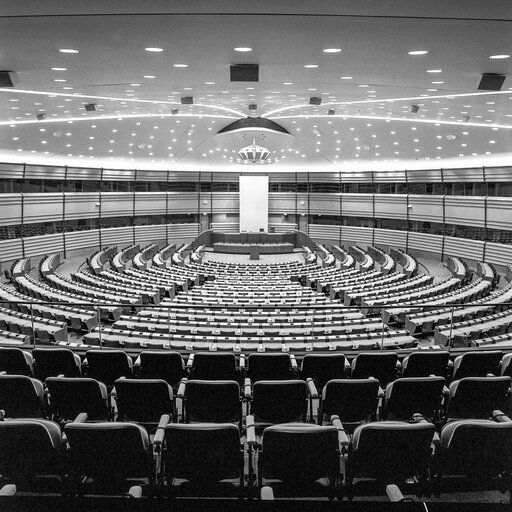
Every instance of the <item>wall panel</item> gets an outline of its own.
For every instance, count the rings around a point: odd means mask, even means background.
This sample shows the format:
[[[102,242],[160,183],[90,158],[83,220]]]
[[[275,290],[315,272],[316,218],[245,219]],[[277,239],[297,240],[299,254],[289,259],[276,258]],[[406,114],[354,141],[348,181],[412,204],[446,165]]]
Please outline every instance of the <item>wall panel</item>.
[[[100,245],[99,234],[100,236],[99,230],[93,230],[77,231],[73,232],[65,233],[65,241],[66,251],[81,250],[90,247],[96,247]],[[103,245],[107,245],[106,243]]]
[[[39,222],[50,222],[61,221],[63,217],[63,193],[46,193],[42,194],[34,193],[30,194],[23,194],[23,221],[25,224]]]
[[[55,234],[29,237],[24,239],[25,257],[36,256],[61,252],[64,250],[64,245],[63,234],[59,233]]]
[[[85,218],[98,217],[100,210],[100,197],[99,193],[65,193],[64,196],[64,215],[66,220],[73,220]]]
[[[128,245],[134,243],[134,238],[133,225],[128,227],[124,227],[101,229],[101,243],[102,247],[113,245]]]
[[[494,264],[504,266],[510,265],[512,261],[512,245],[492,243],[487,242],[485,248],[485,261]]]
[[[383,245],[390,246],[396,248],[405,248],[407,243],[408,231],[402,231],[386,229],[379,229],[375,228],[374,231],[374,245]]]
[[[291,193],[269,193],[269,197],[268,202],[269,213],[280,214],[289,213],[295,213],[296,201],[295,194]]]
[[[443,223],[443,196],[425,195],[419,195],[409,195],[408,203],[410,206],[408,214],[409,214],[409,220],[424,221],[430,222]]]
[[[485,201],[483,197],[455,196],[445,196],[445,223],[454,224],[469,225],[479,227],[485,227]]]
[[[309,213],[313,215],[321,214],[328,215],[333,215],[340,216],[340,194],[336,193],[329,194],[311,193],[309,203]],[[307,207],[307,203],[301,208]]]
[[[161,225],[154,225],[136,226],[134,227],[135,239],[135,243],[156,242],[166,241],[167,229],[167,225],[163,224]]]
[[[139,192],[135,194],[135,215],[157,215],[164,216],[166,213],[166,204],[167,196],[166,192]]]
[[[353,216],[373,217],[373,194],[357,194],[342,194],[342,215]]]
[[[101,193],[101,216],[104,217],[127,216],[133,215],[134,205],[134,194],[132,193],[104,192],[106,193]]]
[[[315,240],[319,240],[321,241],[326,240],[336,244],[338,244],[340,240],[341,236],[341,226],[333,225],[310,224],[308,230],[309,236]]]
[[[490,228],[506,230],[512,230],[512,198],[504,197],[487,197],[486,203],[487,205],[487,227]]]
[[[439,235],[435,235],[424,233],[419,233],[409,232],[408,239],[408,244],[406,250],[417,250],[441,255],[443,247],[443,236]]]
[[[170,192],[166,195],[168,195],[168,206],[167,206],[169,214],[180,213],[196,213],[198,209],[198,193],[194,192]]]
[[[0,194],[0,225],[6,225],[21,224],[22,217],[22,213],[21,194]]]
[[[402,219],[407,219],[407,195],[403,194],[383,195],[375,194],[374,199],[374,217],[379,218]]]
[[[373,237],[373,228],[369,228],[348,226],[342,226],[341,231],[341,239],[343,243],[351,243],[372,245],[374,244]]]
[[[16,239],[0,240],[0,261],[3,262],[11,261],[19,258],[23,256],[23,247],[22,240],[19,238]]]
[[[451,237],[445,237],[444,253],[448,255],[482,261],[484,253],[484,246],[485,242],[475,240]]]

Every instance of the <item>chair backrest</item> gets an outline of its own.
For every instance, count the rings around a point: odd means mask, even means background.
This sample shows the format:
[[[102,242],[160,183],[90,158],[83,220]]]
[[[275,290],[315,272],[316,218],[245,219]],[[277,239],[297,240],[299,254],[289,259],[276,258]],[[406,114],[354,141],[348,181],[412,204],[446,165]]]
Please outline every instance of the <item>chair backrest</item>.
[[[0,372],[4,371],[9,374],[16,375],[23,375],[33,377],[33,361],[32,354],[28,351],[13,347],[0,347]]]
[[[86,412],[89,420],[109,420],[109,413],[108,394],[106,386],[102,383],[90,378],[48,377],[45,382],[48,389],[50,406],[53,415],[56,420],[74,420],[78,414]]]
[[[247,357],[248,371],[247,375],[251,378],[252,383],[261,380],[288,380],[294,377],[293,376],[289,355],[285,353],[277,354],[272,354],[252,353]]]
[[[42,382],[33,378],[21,375],[0,375],[0,409],[4,410],[7,418],[45,418],[46,414],[44,400],[44,390]]]
[[[260,479],[277,479],[298,486],[314,482],[320,478],[329,478],[333,484],[339,469],[338,433],[336,427],[296,423],[288,423],[267,427],[263,432],[261,443],[261,449],[258,459],[258,472]]]
[[[311,377],[315,382],[317,388],[322,389],[329,380],[336,379],[342,379],[345,375],[345,368],[347,361],[344,355],[340,354],[306,354],[302,360],[301,371],[301,378],[304,380]]]
[[[235,381],[221,381],[191,380],[187,382],[184,399],[184,418],[186,422],[208,422],[217,423],[240,422],[242,415],[242,405],[240,397],[240,389],[239,384]]]
[[[165,380],[157,379],[128,379],[122,378],[115,381],[116,401],[118,408],[119,420],[143,423],[158,423],[161,415],[168,414],[175,418],[175,404],[173,391],[171,387]]]
[[[504,376],[502,377],[467,377],[451,383],[449,389],[450,395],[446,414],[447,418],[461,418],[488,419],[492,414],[493,410],[502,409],[505,404],[508,391],[512,383],[512,378]]]
[[[385,385],[396,377],[396,366],[398,358],[397,354],[393,352],[379,352],[375,353],[359,353],[352,362],[352,378],[360,379],[364,378],[373,377],[377,379],[381,385]]]
[[[108,487],[129,478],[148,478],[151,473],[151,457],[149,439],[147,432],[143,427],[133,423],[112,422],[102,423],[68,423],[64,429],[70,447],[69,454],[70,465],[79,476],[92,478],[101,486]]]
[[[113,386],[116,379],[123,376],[128,378],[132,376],[132,361],[128,355],[123,350],[90,350],[86,352],[86,357],[88,365],[87,376],[102,382],[108,387]]]
[[[62,475],[64,471],[62,461],[62,443],[60,427],[52,421],[41,419],[15,419],[8,421],[0,422],[0,474],[8,479],[10,483],[14,483],[22,488],[30,486],[31,479],[38,475]]]
[[[194,358],[191,376],[193,379],[204,380],[233,380],[238,381],[240,376],[236,366],[236,356],[232,353],[219,353],[199,352],[194,354]]]
[[[431,445],[435,431],[434,425],[427,422],[410,424],[405,422],[384,421],[364,424],[356,428],[353,435],[351,452],[349,456],[350,472],[352,476],[375,478],[386,483],[400,482],[409,477],[424,473],[428,466],[432,451]]]
[[[395,420],[401,420],[408,421],[416,412],[429,419],[433,419],[441,404],[443,390],[446,380],[442,377],[412,377],[410,378],[400,378],[388,384],[385,391],[384,414],[384,419]]]
[[[80,356],[69,349],[63,348],[35,348],[32,352],[34,359],[34,373],[36,378],[43,381],[48,377],[55,377],[62,374],[66,377],[81,377],[81,363]]]
[[[497,375],[499,374],[499,367],[503,355],[501,351],[487,351],[477,352],[470,351],[459,356],[454,360],[453,375],[453,380],[458,380],[467,377],[484,377],[490,373]]]
[[[501,366],[501,370],[500,374],[503,376],[508,376],[512,377],[512,353],[508,353],[503,356]]]
[[[433,375],[444,377],[446,373],[450,356],[449,352],[445,351],[435,351],[429,352],[420,351],[412,353],[403,360],[403,368],[402,377],[426,377]]]
[[[144,379],[163,379],[172,386],[176,386],[185,375],[183,358],[179,352],[167,351],[143,351],[139,354],[140,362],[139,376]]]
[[[230,423],[225,424],[197,423],[195,424],[168,424],[165,429],[163,458],[163,471],[166,477],[184,479],[194,482],[216,482],[226,479],[242,479],[244,462],[240,442],[240,432],[237,426]]]
[[[473,481],[481,481],[485,478],[492,478],[504,473],[508,474],[512,473],[512,422],[501,423],[485,420],[462,420],[449,423],[442,428],[440,435],[442,451],[442,461],[441,470],[445,475],[456,474],[462,474],[473,477]]]
[[[369,421],[372,415],[376,413],[379,397],[379,381],[376,379],[335,379],[328,382],[323,390],[320,414],[323,418],[329,418],[333,415],[338,415],[343,424],[354,424]]]
[[[305,421],[307,410],[307,386],[305,382],[300,380],[277,380],[273,381],[258,381],[254,383],[252,400],[250,406],[251,414],[255,416],[255,420],[260,423],[273,424],[301,421]]]

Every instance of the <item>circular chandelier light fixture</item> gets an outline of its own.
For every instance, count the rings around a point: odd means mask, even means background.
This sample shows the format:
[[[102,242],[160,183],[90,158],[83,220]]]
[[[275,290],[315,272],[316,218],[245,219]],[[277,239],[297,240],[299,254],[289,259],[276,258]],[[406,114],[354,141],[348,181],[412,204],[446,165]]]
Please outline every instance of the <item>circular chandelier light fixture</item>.
[[[239,157],[243,163],[251,163],[256,164],[271,163],[271,160],[269,158],[271,153],[267,148],[257,145],[253,137],[253,141],[251,145],[241,148],[238,152]]]

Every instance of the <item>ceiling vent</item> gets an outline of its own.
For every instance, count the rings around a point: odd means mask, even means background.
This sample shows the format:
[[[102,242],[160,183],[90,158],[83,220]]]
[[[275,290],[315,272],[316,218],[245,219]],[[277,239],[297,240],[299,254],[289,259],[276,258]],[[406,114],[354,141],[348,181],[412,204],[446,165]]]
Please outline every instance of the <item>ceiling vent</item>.
[[[16,72],[8,71],[0,71],[0,87],[14,87],[20,81],[19,78],[18,74]]]
[[[93,103],[89,103],[91,104],[85,104],[84,106],[86,111],[89,112],[93,111],[97,111],[97,105]]]

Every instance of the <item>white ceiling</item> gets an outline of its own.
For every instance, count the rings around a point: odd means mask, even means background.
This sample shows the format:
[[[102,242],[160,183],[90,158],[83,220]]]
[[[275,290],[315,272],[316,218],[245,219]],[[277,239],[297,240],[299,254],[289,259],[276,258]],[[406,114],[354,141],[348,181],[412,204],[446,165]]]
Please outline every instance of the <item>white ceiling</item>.
[[[339,1],[168,1],[34,2],[0,2],[0,69],[18,72],[21,81],[12,90],[0,90],[0,159],[6,160],[89,166],[238,171],[248,168],[237,163],[236,151],[253,140],[272,151],[272,164],[258,167],[267,170],[332,170],[348,168],[408,168],[512,163],[512,79],[508,78],[499,94],[476,90],[482,73],[510,74],[512,58],[490,60],[490,55],[512,54],[512,2],[488,1],[395,0]],[[248,114],[268,117],[284,126],[293,136],[274,135],[262,132],[215,135],[222,127]],[[260,82],[229,82],[230,64],[260,64]],[[322,97],[322,106],[308,105],[310,96]],[[195,105],[180,105],[182,96],[193,96]],[[85,112],[84,103],[97,103],[98,112]],[[411,50],[428,50],[426,55],[409,56]],[[77,54],[61,54],[63,47],[79,50]],[[242,45],[253,49],[243,54],[233,50]],[[163,48],[162,53],[145,52],[146,47]],[[259,105],[255,114],[247,110],[250,102]],[[420,105],[418,114],[410,113],[410,105]],[[324,53],[325,48],[340,48],[339,53]],[[46,120],[37,122],[35,115],[45,113]],[[327,116],[328,109],[335,109],[335,116]],[[64,67],[67,71],[54,71],[51,67]],[[170,114],[177,107],[179,115]]]

